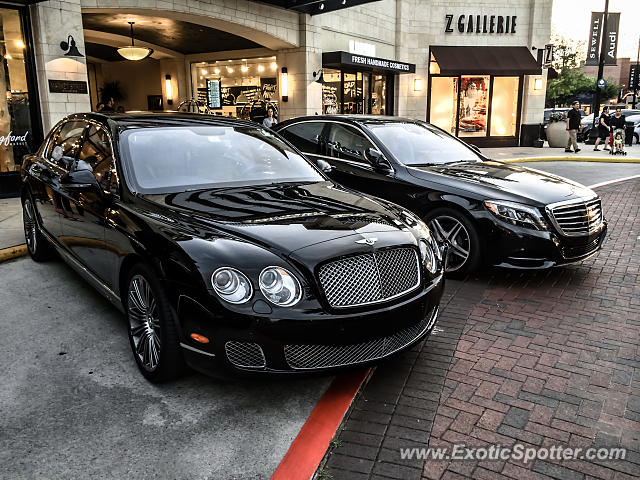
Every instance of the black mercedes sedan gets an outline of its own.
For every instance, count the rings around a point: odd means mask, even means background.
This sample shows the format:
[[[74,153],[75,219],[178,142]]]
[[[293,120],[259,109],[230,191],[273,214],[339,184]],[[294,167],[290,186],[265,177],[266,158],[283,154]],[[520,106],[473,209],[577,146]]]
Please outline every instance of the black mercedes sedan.
[[[573,181],[539,171],[488,159],[476,148],[425,122],[394,117],[366,116],[314,116],[293,119],[279,124],[275,130],[311,159],[315,160],[330,178],[347,187],[397,203],[414,212],[430,226],[433,233],[449,244],[446,272],[452,276],[465,276],[483,265],[536,269],[579,261],[593,254],[601,248],[607,229],[598,195],[591,190]]]
[[[365,196],[337,185],[276,134],[254,123],[217,117],[183,114],[146,114],[126,115],[74,114],[55,126],[37,153],[26,157],[22,167],[24,227],[29,254],[36,261],[46,260],[54,251],[125,313],[133,355],[142,374],[153,382],[178,377],[185,363],[204,373],[217,374],[225,370],[285,373],[325,370],[374,361],[407,348],[426,336],[434,326],[443,286],[443,250],[420,219],[395,204]]]

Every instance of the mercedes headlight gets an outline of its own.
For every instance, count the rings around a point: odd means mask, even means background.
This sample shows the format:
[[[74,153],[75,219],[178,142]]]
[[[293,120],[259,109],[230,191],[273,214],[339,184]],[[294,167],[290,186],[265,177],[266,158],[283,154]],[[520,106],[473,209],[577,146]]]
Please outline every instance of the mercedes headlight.
[[[246,302],[252,297],[252,287],[250,282],[246,276],[238,270],[228,267],[223,267],[216,270],[212,275],[211,279],[212,285],[216,293],[224,300],[233,304],[241,304]]]
[[[510,224],[537,230],[548,230],[548,225],[540,213],[536,208],[513,202],[498,200],[487,200],[484,203],[488,210],[500,219]]]
[[[287,307],[295,305],[300,300],[302,293],[302,289],[300,283],[294,275],[282,267],[271,266],[264,269],[261,273],[259,279],[260,290],[268,300],[278,306]]]

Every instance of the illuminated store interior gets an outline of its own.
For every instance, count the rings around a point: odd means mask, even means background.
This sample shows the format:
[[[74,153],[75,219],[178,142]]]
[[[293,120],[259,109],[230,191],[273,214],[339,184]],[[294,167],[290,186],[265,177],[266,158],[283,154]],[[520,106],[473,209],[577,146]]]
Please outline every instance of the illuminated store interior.
[[[191,74],[193,97],[205,104],[213,114],[249,119],[253,119],[257,114],[263,115],[269,105],[278,110],[278,78],[280,74],[275,56],[201,62],[191,63]]]

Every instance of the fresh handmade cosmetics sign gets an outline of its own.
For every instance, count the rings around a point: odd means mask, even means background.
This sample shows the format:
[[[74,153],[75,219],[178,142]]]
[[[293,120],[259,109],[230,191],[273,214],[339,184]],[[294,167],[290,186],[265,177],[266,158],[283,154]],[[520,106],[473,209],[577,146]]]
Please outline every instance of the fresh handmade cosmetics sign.
[[[460,15],[456,16],[452,14],[445,14],[446,20],[445,33],[453,33],[455,28],[459,33],[494,34],[516,34],[517,15],[510,16],[496,15]]]

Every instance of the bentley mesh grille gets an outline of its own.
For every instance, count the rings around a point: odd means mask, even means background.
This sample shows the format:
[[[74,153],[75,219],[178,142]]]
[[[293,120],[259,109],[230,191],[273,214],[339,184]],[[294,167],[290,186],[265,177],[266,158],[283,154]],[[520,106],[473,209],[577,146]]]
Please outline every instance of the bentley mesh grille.
[[[258,369],[265,368],[266,364],[265,357],[261,347],[258,344],[250,342],[244,342],[230,341],[225,343],[225,350],[228,360],[235,366],[245,368],[253,368]]]
[[[401,330],[391,335],[361,343],[341,346],[321,345],[306,345],[302,344],[292,345],[285,345],[284,352],[287,364],[293,369],[309,369],[326,368],[356,364],[383,358],[407,346],[433,326],[437,317],[437,308],[434,308],[430,314],[416,324]]]
[[[319,280],[327,300],[332,307],[337,308],[357,306],[380,302],[400,296],[418,287],[420,283],[420,272],[418,255],[415,249],[407,247],[380,250],[372,253],[357,255],[338,260],[324,265],[319,269]]]
[[[601,204],[599,197],[591,200],[574,202],[574,203],[551,206],[549,210],[556,225],[560,232],[568,236],[577,236],[586,235],[596,230],[602,225],[603,219]]]

